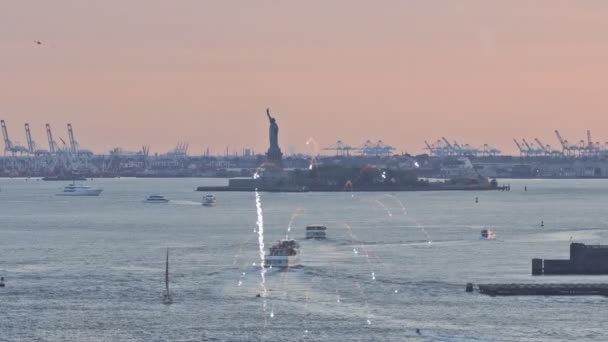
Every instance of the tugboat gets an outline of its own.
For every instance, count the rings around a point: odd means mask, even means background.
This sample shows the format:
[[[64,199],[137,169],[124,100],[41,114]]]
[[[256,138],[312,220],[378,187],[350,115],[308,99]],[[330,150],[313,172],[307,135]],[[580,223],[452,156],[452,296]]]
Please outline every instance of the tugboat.
[[[484,229],[482,230],[481,231],[481,239],[484,240],[494,240],[495,238],[495,233],[488,229]]]
[[[211,207],[216,205],[216,197],[212,194],[208,194],[203,197],[203,201],[202,205],[204,206]]]
[[[306,239],[326,239],[326,227],[321,225],[311,225],[306,227]]]
[[[264,267],[272,267],[285,268],[292,267],[298,265],[299,261],[299,245],[296,240],[292,239],[283,239],[278,241],[276,245],[271,246],[269,254],[265,256],[264,263]]]

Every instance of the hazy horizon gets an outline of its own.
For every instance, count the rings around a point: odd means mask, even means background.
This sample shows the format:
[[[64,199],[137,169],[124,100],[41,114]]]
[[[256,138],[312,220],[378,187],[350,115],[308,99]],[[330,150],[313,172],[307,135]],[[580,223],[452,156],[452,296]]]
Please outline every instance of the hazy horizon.
[[[586,129],[591,129],[594,141],[608,141],[607,97],[601,91],[608,72],[605,61],[608,54],[608,3],[597,1],[570,2],[566,1],[466,1],[456,2],[434,1],[309,1],[305,3],[193,1],[109,1],[85,4],[77,1],[60,0],[51,2],[7,1],[0,3],[0,118],[7,121],[11,141],[25,143],[23,124],[28,121],[38,146],[47,148],[44,124],[51,123],[57,141],[67,138],[65,125],[71,121],[81,147],[101,153],[118,146],[131,151],[149,144],[153,152],[168,152],[179,141],[189,141],[191,154],[202,154],[207,146],[215,153],[248,147],[262,153],[268,145],[266,107],[270,107],[280,126],[279,141],[284,152],[311,152],[305,142],[312,137],[322,149],[340,139],[354,146],[381,139],[398,152],[421,153],[425,140],[433,142],[442,136],[475,146],[487,143],[511,154],[517,150],[511,139],[536,138],[561,150],[553,132],[557,128],[572,144],[586,138]]]

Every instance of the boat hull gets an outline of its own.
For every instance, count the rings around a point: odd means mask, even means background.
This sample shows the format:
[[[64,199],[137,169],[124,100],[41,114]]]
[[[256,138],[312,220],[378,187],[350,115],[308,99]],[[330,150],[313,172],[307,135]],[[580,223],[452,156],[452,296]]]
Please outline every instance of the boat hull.
[[[89,190],[84,190],[72,192],[64,192],[56,194],[58,196],[99,196],[103,190],[101,189],[91,189]]]
[[[264,267],[268,268],[272,267],[273,268],[287,268],[297,266],[299,265],[299,257],[296,255],[292,256],[266,256],[264,260]]]

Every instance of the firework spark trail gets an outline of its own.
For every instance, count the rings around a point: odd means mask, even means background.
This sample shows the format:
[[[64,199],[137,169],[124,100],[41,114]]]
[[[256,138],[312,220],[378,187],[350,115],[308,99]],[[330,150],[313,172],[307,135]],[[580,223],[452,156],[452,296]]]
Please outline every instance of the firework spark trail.
[[[289,237],[289,234],[291,231],[293,223],[297,217],[301,215],[304,211],[305,210],[301,208],[297,208],[293,213],[288,224],[286,234],[286,239],[290,238]]]
[[[353,232],[352,228],[349,224],[345,223],[344,226],[347,230],[351,238],[351,242],[354,246],[356,240],[359,245],[359,247],[363,253],[366,257],[366,260],[370,270],[373,282],[376,280],[376,275],[374,269],[373,263],[371,262],[370,255],[368,251],[363,244]],[[355,281],[355,285],[359,291],[364,301],[365,309],[367,318],[366,323],[367,325],[371,325],[373,316],[370,312],[369,306],[368,297],[365,292],[359,281]],[[355,249],[353,250],[357,256],[360,253]],[[381,287],[385,288],[382,283],[378,283]],[[398,292],[397,290],[393,290],[394,294]],[[379,260],[378,256],[376,259]]]
[[[410,215],[408,215],[407,211],[403,203],[400,199],[395,196],[391,194],[387,194],[385,195],[393,199],[401,206],[403,214],[406,218],[408,220],[416,225],[418,229],[420,229],[425,235],[429,244],[433,243],[432,242],[430,235],[422,224],[420,224],[417,220],[413,219]]]
[[[365,309],[367,318],[365,322],[369,325],[373,324],[372,323],[370,319],[371,318],[372,318],[370,314],[368,299],[362,287],[359,282],[355,282],[355,284],[364,300]]]
[[[310,149],[311,160],[309,165],[309,169],[312,170],[313,168],[317,163],[316,159],[316,155],[318,155],[319,147],[318,143],[317,143],[313,137],[311,137],[306,141],[306,145],[310,147],[309,149]]]
[[[366,257],[367,262],[371,273],[372,280],[376,281],[376,275],[375,271],[377,270],[372,260],[375,260],[375,264],[380,266],[385,273],[390,273],[390,269],[386,265],[375,253],[370,253],[368,249],[364,246],[360,239],[354,234],[349,224],[345,224],[351,238],[351,242],[354,246],[354,241],[358,241],[360,249]],[[391,292],[398,293],[398,289],[391,288]],[[354,254],[359,254],[359,251],[357,249],[353,249]],[[387,288],[384,284],[380,283],[383,288]]]
[[[393,215],[390,209],[383,203],[379,200],[375,198],[369,200],[371,201],[371,202],[378,205],[381,208],[386,212],[389,217],[392,217]]]
[[[255,188],[255,194],[257,214],[257,218],[256,225],[257,223],[258,240],[260,260],[260,272],[261,280],[260,285],[262,288],[263,306],[263,310],[265,314],[266,308],[267,304],[266,302],[267,290],[265,284],[265,276],[266,270],[264,266],[265,253],[264,238],[264,227],[263,214],[259,192]]]
[[[242,256],[241,255],[244,245],[248,243],[253,237],[254,236],[248,236],[248,237],[244,239],[239,243],[239,247],[237,252],[234,256],[233,262],[232,265],[236,265],[237,263],[237,259]]]
[[[405,207],[403,202],[398,198],[395,195],[389,194],[384,195],[386,196],[393,199],[394,200],[399,204],[402,210],[403,215],[407,215],[407,211]]]
[[[360,249],[364,254],[371,273],[372,280],[376,280],[376,277],[373,265],[371,262],[368,251],[367,250],[361,242],[354,234],[352,231],[352,227],[349,224],[345,223],[345,226],[347,229],[351,238],[351,242],[354,244],[355,241],[358,241]],[[354,250],[355,254],[359,254],[357,250],[356,249]]]
[[[332,262],[333,272],[334,273],[333,275],[334,287],[336,295],[336,301],[337,303],[341,303],[340,295],[338,290],[337,273],[337,268],[334,262]]]

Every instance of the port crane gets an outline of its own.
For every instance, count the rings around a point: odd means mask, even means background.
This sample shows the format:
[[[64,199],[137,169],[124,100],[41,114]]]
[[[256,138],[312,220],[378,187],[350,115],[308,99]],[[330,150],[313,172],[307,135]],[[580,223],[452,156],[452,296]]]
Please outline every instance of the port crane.
[[[56,153],[57,151],[57,143],[54,141],[52,133],[50,124],[48,123],[44,126],[46,127],[46,131],[49,148],[49,152],[52,154]]]
[[[339,140],[333,145],[322,149],[325,150],[336,151],[336,156],[350,156],[350,153],[354,148],[340,140]]]
[[[600,146],[599,142],[595,143],[593,141],[591,137],[591,131],[589,130],[587,130],[587,144],[586,149],[589,154],[595,154],[600,152]]]
[[[562,147],[562,153],[565,155],[570,155],[570,152],[571,150],[567,140],[563,139],[561,135],[558,130],[555,130],[555,133]]]
[[[454,147],[449,142],[445,137],[441,137],[441,138],[445,144],[448,149],[448,151],[453,153],[455,154],[457,153]]]
[[[378,140],[378,141],[374,143],[369,140],[367,140],[362,146],[357,149],[361,155],[369,157],[371,156],[382,157],[390,156],[394,150],[394,148],[385,144],[382,140]]]
[[[525,153],[525,151],[517,140],[514,138],[513,140],[514,142],[518,148],[520,152],[520,155],[524,155]]]
[[[502,152],[498,149],[490,146],[489,144],[485,143],[483,146],[483,154],[487,156],[495,156],[501,153]]]
[[[537,156],[543,153],[544,151],[544,149],[541,144],[540,148],[536,148],[533,144],[527,142],[525,138],[522,138],[522,140],[524,144],[527,148],[527,153],[530,155]]]
[[[28,146],[28,151],[30,154],[34,154],[36,151],[35,143],[32,138],[30,128],[29,123],[25,123],[25,130],[26,138]]]
[[[0,123],[2,131],[4,142],[5,148],[4,150],[6,155],[6,152],[10,152],[13,153],[12,147],[12,143],[9,138],[7,129],[6,124],[4,120],[0,120]]]
[[[13,156],[17,153],[23,154],[28,152],[28,149],[16,143],[15,144],[10,140],[6,124],[4,120],[0,120],[0,124],[3,136],[5,147],[4,152],[10,152]]]
[[[437,153],[435,149],[425,140],[424,142],[426,146],[426,148],[430,153],[432,155],[436,155]]]
[[[70,152],[74,154],[77,154],[79,151],[78,142],[75,140],[73,130],[71,123],[68,123],[67,126],[69,142],[70,142]]]

